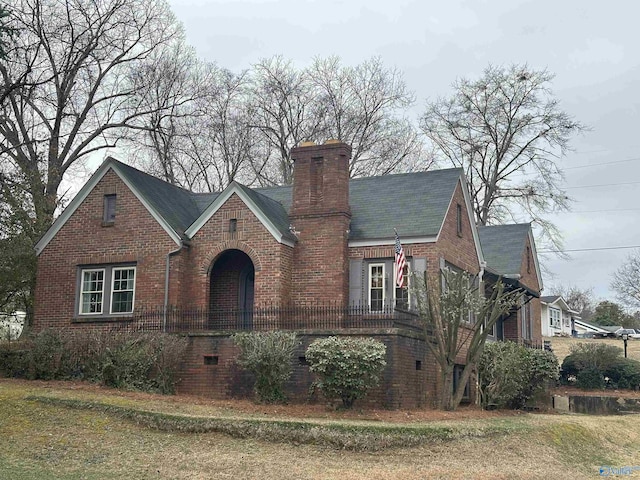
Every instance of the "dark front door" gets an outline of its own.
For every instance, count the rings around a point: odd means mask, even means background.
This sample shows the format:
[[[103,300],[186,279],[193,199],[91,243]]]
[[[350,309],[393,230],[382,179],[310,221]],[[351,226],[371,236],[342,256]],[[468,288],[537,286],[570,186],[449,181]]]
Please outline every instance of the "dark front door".
[[[252,325],[254,304],[254,293],[255,273],[253,264],[248,264],[242,272],[240,276],[240,287],[239,292],[240,296],[239,301],[239,306],[242,318],[242,327],[245,329],[250,329]]]

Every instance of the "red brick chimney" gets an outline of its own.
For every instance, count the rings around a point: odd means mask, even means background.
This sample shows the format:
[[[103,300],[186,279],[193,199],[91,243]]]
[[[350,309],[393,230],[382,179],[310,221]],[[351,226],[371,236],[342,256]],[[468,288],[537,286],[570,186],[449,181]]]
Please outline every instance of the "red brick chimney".
[[[291,150],[291,156],[294,161],[292,204],[289,216],[298,240],[293,252],[292,300],[299,304],[314,302],[330,302],[345,306],[348,302],[348,236],[351,216],[349,202],[349,161],[351,157],[351,146],[333,139],[322,145],[307,142]]]

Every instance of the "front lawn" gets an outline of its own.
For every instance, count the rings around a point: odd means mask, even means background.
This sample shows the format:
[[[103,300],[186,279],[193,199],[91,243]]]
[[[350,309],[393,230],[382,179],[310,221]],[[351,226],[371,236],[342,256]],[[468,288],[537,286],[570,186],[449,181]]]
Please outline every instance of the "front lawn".
[[[255,406],[247,402],[219,401],[121,392],[66,382],[28,382],[2,379],[0,385],[0,478],[21,479],[107,479],[114,478],[220,479],[253,478],[282,480],[307,478],[336,479],[517,478],[594,478],[602,465],[634,466],[640,457],[640,416],[600,417],[520,414],[463,410],[459,413],[361,411],[333,413],[321,406]]]

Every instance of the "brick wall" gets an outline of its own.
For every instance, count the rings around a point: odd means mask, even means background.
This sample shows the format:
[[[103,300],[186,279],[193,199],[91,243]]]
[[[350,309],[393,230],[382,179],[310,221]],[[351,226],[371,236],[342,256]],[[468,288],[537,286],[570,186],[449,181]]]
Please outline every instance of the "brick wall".
[[[312,341],[338,333],[359,336],[371,337],[383,342],[387,347],[387,365],[383,373],[380,385],[370,391],[366,397],[358,401],[356,406],[381,408],[414,408],[426,405],[429,398],[435,398],[436,371],[432,368],[433,362],[428,362],[426,348],[423,338],[415,334],[399,330],[366,330],[346,332],[320,332],[301,335],[301,344],[293,356],[293,374],[285,389],[290,400],[296,402],[325,402],[320,394],[309,397],[309,388],[315,379],[304,359],[306,349]],[[236,365],[235,359],[239,352],[228,335],[218,334],[189,336],[189,347],[180,372],[181,380],[178,385],[178,393],[202,395],[213,398],[244,398],[253,396],[252,386],[254,378]]]
[[[183,298],[193,305],[207,307],[211,290],[211,269],[224,252],[230,250],[238,250],[246,254],[252,261],[255,271],[255,305],[287,303],[290,297],[291,281],[292,248],[279,243],[237,195],[233,194],[224,204],[194,236],[185,262],[186,266],[182,279],[184,285]],[[229,233],[229,223],[232,218],[237,220],[235,233]],[[237,292],[237,287],[230,283],[228,287]],[[225,283],[219,287],[226,290]],[[229,282],[236,281],[228,277]]]
[[[177,248],[176,244],[142,204],[113,171],[108,171],[44,249],[39,257],[35,298],[34,328],[38,330],[49,327],[63,327],[72,325],[72,319],[77,318],[77,284],[80,265],[97,265],[133,262],[136,266],[136,284],[135,301],[137,305],[161,306],[164,301],[164,287],[166,254]],[[116,193],[116,217],[113,225],[103,227],[103,195]],[[171,266],[179,270],[181,260],[173,257]],[[176,287],[171,290],[171,298],[175,301]]]
[[[522,262],[520,270],[521,276],[520,282],[529,288],[534,291],[540,293],[540,287],[536,273],[535,262],[533,256],[533,250],[529,238],[527,238],[526,245],[523,254]],[[541,342],[542,338],[541,315],[541,306],[539,298],[533,298],[530,302],[531,317],[533,321],[532,330],[532,340],[535,342]],[[527,254],[529,258],[527,262]]]
[[[344,143],[329,143],[324,145],[316,145],[304,146],[292,149],[291,155],[294,160],[294,176],[292,205],[289,215],[292,224],[298,234],[298,241],[293,252],[293,262],[291,298],[294,302],[300,304],[317,301],[330,301],[345,305],[348,300],[348,233],[351,217],[349,203],[349,161],[352,149]]]

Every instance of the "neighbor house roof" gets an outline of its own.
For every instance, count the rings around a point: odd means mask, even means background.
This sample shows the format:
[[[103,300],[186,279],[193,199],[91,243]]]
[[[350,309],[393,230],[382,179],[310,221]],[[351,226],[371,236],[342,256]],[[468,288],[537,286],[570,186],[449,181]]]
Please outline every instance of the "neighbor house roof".
[[[566,301],[562,296],[554,295],[552,296],[544,296],[540,298],[542,304],[553,305],[560,305],[564,310],[574,314],[576,314],[579,312],[573,311]]]
[[[457,185],[461,182],[469,211],[470,206],[462,169],[444,169],[432,171],[352,179],[349,185],[349,201],[352,215],[349,236],[349,242],[378,241],[382,244],[393,244],[395,227],[404,243],[416,242],[435,241],[440,231]],[[36,246],[37,254],[41,251],[103,176],[111,169],[117,173],[177,243],[191,238],[232,193],[239,195],[278,240],[292,245],[295,239],[290,230],[289,211],[292,201],[292,186],[287,186],[252,189],[233,181],[223,192],[202,194],[194,193],[170,184],[109,157],[95,173]],[[480,259],[482,258],[477,231],[472,227],[474,237]]]
[[[580,319],[575,319],[575,324],[581,327],[594,332],[605,332],[608,331],[601,326],[590,323]]]

